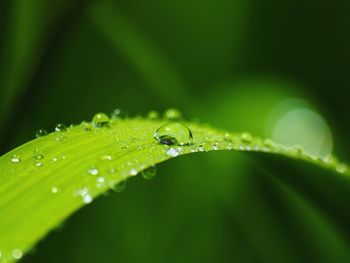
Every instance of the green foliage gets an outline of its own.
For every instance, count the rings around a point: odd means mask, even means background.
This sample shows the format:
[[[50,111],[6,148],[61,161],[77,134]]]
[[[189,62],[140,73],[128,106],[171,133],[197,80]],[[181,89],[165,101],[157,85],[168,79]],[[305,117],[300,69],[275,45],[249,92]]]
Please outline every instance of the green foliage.
[[[165,144],[160,144],[154,137],[155,132],[166,120],[161,121],[142,119],[117,119],[110,121],[105,114],[99,113],[94,116],[92,123],[84,122],[80,125],[64,129],[62,124],[55,126],[58,131],[48,135],[44,134],[36,139],[0,157],[0,170],[1,180],[0,195],[3,197],[0,202],[0,215],[3,219],[0,229],[0,242],[2,249],[2,260],[5,262],[20,258],[22,253],[27,251],[51,229],[58,226],[72,213],[85,204],[90,203],[97,196],[111,189],[120,191],[128,178],[136,175],[142,171],[147,175],[147,169],[170,158],[190,153],[224,150],[250,151],[276,154],[302,160],[342,174],[350,175],[348,168],[345,164],[338,163],[334,157],[330,156],[323,160],[319,159],[313,159],[303,152],[301,148],[290,148],[279,145],[270,140],[252,137],[249,133],[233,134],[216,130],[209,127],[188,123],[189,128],[194,135],[193,142],[185,144],[178,144],[176,140]],[[174,138],[183,136],[183,129],[188,129],[182,124],[179,128],[170,130]],[[170,127],[179,127],[174,123],[166,125]]]

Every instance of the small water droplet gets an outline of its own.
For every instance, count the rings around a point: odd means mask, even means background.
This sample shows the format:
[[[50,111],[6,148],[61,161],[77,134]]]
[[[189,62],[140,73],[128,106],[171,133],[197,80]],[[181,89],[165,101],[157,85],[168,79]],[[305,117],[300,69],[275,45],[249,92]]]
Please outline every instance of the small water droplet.
[[[109,117],[104,113],[99,113],[95,114],[92,121],[95,128],[100,128],[106,126],[108,126],[109,122]]]
[[[159,117],[159,113],[156,111],[150,111],[147,115],[148,118],[151,119],[158,119]]]
[[[123,191],[126,187],[126,182],[128,181],[124,180],[122,181],[121,181],[116,184],[113,181],[109,183],[109,184],[111,188],[114,192],[119,193]]]
[[[39,153],[35,153],[34,155],[34,159],[38,160],[43,159],[44,156],[43,155]]]
[[[114,110],[111,115],[111,118],[115,120],[120,119],[121,119],[126,116],[125,115],[125,114],[121,109],[117,108],[115,109]]]
[[[87,187],[83,187],[83,188],[77,190],[76,193],[77,195],[81,196],[83,203],[87,204],[92,202],[93,200],[93,198],[90,193],[88,188]]]
[[[219,148],[219,147],[218,143],[214,143],[212,146],[213,151],[214,150],[218,150]]]
[[[12,257],[15,259],[21,259],[23,255],[23,253],[21,249],[17,248],[13,250],[12,253]]]
[[[171,149],[167,150],[166,154],[171,157],[175,157],[179,155],[180,155],[180,150],[176,148],[169,148]]]
[[[138,172],[137,171],[137,170],[133,168],[133,169],[130,170],[129,173],[131,176],[136,176]]]
[[[52,162],[57,162],[58,160],[58,158],[57,157],[53,157],[52,160]]]
[[[164,113],[164,117],[169,120],[178,120],[182,118],[182,115],[180,111],[174,108],[171,108],[167,110]]]
[[[67,136],[61,135],[59,136],[58,136],[54,139],[59,142],[67,138],[65,137]]]
[[[91,175],[98,175],[99,174],[99,170],[95,167],[91,167],[88,169],[88,173]]]
[[[193,137],[191,132],[189,128],[183,124],[178,122],[171,122],[165,124],[158,128],[154,136],[157,141],[162,144],[169,145],[190,145],[192,142]]]
[[[108,161],[112,160],[112,156],[110,155],[104,155],[104,157],[103,155],[101,159],[104,160],[108,160]]]
[[[96,182],[96,187],[99,188],[103,187],[105,184],[105,178],[101,176],[102,177],[99,177],[96,179],[97,183]]]
[[[62,123],[58,123],[57,125],[56,123],[55,130],[55,131],[60,132],[66,131],[67,130],[66,126]]]
[[[14,163],[20,163],[21,162],[21,158],[19,156],[15,155],[14,154],[11,158],[11,162]]]
[[[85,121],[84,120],[81,124],[81,125],[83,129],[83,130],[87,131],[91,131],[92,127],[92,124]]]
[[[57,194],[59,192],[59,188],[55,186],[54,185],[51,189],[51,191],[53,194]]]
[[[36,138],[38,138],[46,135],[49,133],[44,129],[39,129],[36,133]]]
[[[249,133],[245,132],[241,134],[241,140],[245,143],[251,143],[253,139],[252,135]]]
[[[341,173],[345,173],[345,172],[347,168],[347,166],[343,163],[339,163],[338,165],[337,163],[336,170],[337,172]]]
[[[42,167],[43,165],[43,163],[38,161],[36,161],[35,164],[36,167]]]
[[[150,166],[152,167],[149,167],[141,172],[141,176],[145,179],[148,179],[149,180],[154,178],[156,174],[156,167],[154,166]]]

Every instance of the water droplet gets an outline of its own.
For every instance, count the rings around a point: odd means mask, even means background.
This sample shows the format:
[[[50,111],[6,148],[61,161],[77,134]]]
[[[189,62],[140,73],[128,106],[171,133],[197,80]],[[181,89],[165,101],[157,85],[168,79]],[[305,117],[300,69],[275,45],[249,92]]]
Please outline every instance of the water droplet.
[[[182,115],[180,111],[176,109],[172,108],[171,108],[167,110],[166,110],[164,114],[164,117],[169,120],[178,120],[182,118]]]
[[[117,108],[112,112],[111,117],[113,118],[111,119],[117,120],[115,119],[120,119],[124,117],[125,117],[125,115],[121,109]]]
[[[245,132],[241,134],[241,140],[245,143],[251,143],[253,139],[252,135],[249,133]]]
[[[35,164],[36,167],[42,167],[43,165],[43,163],[41,162],[36,161]]]
[[[337,164],[336,168],[337,172],[341,173],[345,173],[345,172],[347,168],[347,167],[344,163],[341,163]]]
[[[182,124],[178,122],[171,122],[165,124],[158,128],[154,136],[157,141],[162,144],[169,145],[188,145],[192,143],[192,138],[193,140],[192,134],[189,128],[183,124]]]
[[[59,192],[59,188],[55,186],[54,185],[51,189],[51,191],[53,194],[57,194]]]
[[[39,129],[36,133],[36,138],[38,138],[46,135],[49,133],[44,129]]]
[[[112,156],[110,155],[105,155],[100,158],[103,160],[108,160],[108,161],[112,160]]]
[[[175,157],[179,155],[180,154],[180,150],[182,149],[170,148],[171,149],[167,150],[166,154],[171,157]]]
[[[114,182],[110,182],[109,184],[112,190],[115,192],[119,193],[123,191],[126,187],[126,182],[128,181],[124,180],[122,181],[121,181],[116,184]]]
[[[106,126],[108,126],[109,122],[109,117],[104,113],[98,113],[94,115],[93,119],[93,123],[94,127],[98,128]]]
[[[44,156],[43,155],[39,153],[35,153],[34,155],[34,159],[38,160],[43,159]]]
[[[57,162],[58,160],[58,158],[57,157],[53,157],[52,160],[52,162]]]
[[[218,150],[219,148],[219,144],[218,143],[214,143],[212,146],[213,151],[214,150]]]
[[[85,121],[84,120],[81,124],[81,125],[85,131],[91,131],[92,127],[92,124]]]
[[[83,203],[87,204],[92,202],[93,200],[93,198],[90,193],[88,188],[87,187],[83,187],[83,188],[77,190],[76,193],[77,195],[81,196]]]
[[[91,175],[98,175],[99,174],[99,170],[95,167],[91,167],[88,169],[88,173]]]
[[[23,253],[21,249],[17,248],[13,250],[12,253],[12,257],[15,259],[21,259],[23,255]]]
[[[129,173],[131,176],[136,176],[138,172],[137,171],[136,169],[131,169]]]
[[[59,142],[67,138],[63,135],[59,135],[61,136],[58,136],[54,139]]]
[[[116,169],[112,167],[112,168],[109,169],[109,173],[113,173],[112,174],[116,173]]]
[[[66,126],[62,123],[58,123],[55,127],[55,131],[60,132],[66,131],[67,130]]]
[[[11,162],[14,163],[20,163],[21,162],[21,158],[19,156],[15,155],[14,154],[11,158]]]
[[[148,118],[151,119],[158,119],[159,117],[159,113],[156,111],[150,111],[147,115]]]
[[[98,188],[99,188],[103,187],[105,183],[105,178],[101,176],[102,177],[99,177],[95,180],[97,181],[96,186]]]
[[[154,166],[150,166],[152,167],[149,167],[141,172],[141,176],[145,179],[148,179],[149,180],[154,178],[156,174],[156,167]]]

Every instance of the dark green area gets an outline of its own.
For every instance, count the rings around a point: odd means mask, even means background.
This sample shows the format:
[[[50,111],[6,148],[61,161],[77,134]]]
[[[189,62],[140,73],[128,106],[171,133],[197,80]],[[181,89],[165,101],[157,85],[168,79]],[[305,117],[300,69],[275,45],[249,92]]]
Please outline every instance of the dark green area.
[[[162,111],[170,107],[179,107],[187,118],[195,118],[232,131],[250,131],[256,134],[265,135],[264,124],[272,108],[285,99],[291,97],[300,97],[311,103],[325,117],[333,132],[336,153],[345,160],[350,160],[349,142],[350,82],[350,1],[328,1],[226,0],[208,1],[190,0],[162,1],[158,0],[100,1],[64,0],[56,1],[30,0],[25,1],[13,0],[0,2],[0,114],[1,154],[33,138],[37,129],[53,130],[57,123],[77,123],[85,119],[90,120],[96,112],[110,112],[115,108],[121,108],[129,115],[145,114],[150,110]],[[350,262],[350,232],[347,226],[348,219],[349,181],[323,175],[319,170],[271,158],[257,158],[235,153],[210,153],[176,159],[159,166],[156,178],[150,182],[139,178],[131,180],[124,192],[100,198],[73,216],[57,231],[50,234],[24,262],[342,262]]]

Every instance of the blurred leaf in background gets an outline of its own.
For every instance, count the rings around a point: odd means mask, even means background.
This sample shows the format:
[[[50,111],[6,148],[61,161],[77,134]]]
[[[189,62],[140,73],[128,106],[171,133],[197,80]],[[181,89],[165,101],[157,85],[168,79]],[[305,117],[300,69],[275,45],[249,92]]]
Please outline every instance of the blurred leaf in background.
[[[291,98],[302,98],[327,123],[333,135],[335,151],[343,158],[350,160],[348,136],[350,129],[348,114],[350,110],[349,98],[350,38],[350,2],[345,0],[327,1],[228,0],[206,1],[190,0],[70,1],[17,0],[2,2],[0,12],[0,128],[2,153],[32,138],[38,128],[52,129],[57,122],[77,123],[99,111],[110,112],[117,107],[132,115],[146,113],[150,110],[162,111],[169,107],[179,107],[187,118],[195,118],[222,128],[237,131],[250,131],[258,135],[271,136],[266,126],[271,129],[271,116],[278,105]],[[328,185],[337,188],[330,191],[327,186],[328,177],[323,177],[319,171],[300,167],[289,170],[303,178],[312,178],[313,187],[306,179],[295,182],[285,174],[286,164],[263,165],[266,160],[258,163],[244,154],[216,153],[182,158],[160,165],[157,178],[151,182],[133,179],[124,192],[99,199],[70,218],[61,229],[50,234],[24,262],[233,262],[348,262],[350,232],[345,222],[350,217],[345,200],[339,201],[349,195],[345,186],[337,191],[339,185],[350,185],[347,180]]]

